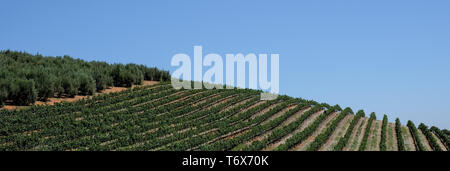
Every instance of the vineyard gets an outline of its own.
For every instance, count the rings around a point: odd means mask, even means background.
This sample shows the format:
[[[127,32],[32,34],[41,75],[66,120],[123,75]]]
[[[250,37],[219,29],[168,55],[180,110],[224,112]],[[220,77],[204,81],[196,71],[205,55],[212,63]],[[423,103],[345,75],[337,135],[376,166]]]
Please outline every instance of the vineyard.
[[[297,150],[322,151],[374,151],[378,150],[389,151],[448,151],[450,143],[448,131],[420,124],[417,128],[410,120],[406,127],[398,120],[394,123],[389,123],[386,116],[379,122],[373,112],[368,119],[362,110],[355,113],[349,108],[343,109],[339,107],[281,95],[276,100],[260,101],[260,91],[245,89],[214,89],[174,90],[168,81],[154,85],[131,88],[124,91],[98,95],[70,103],[66,102],[58,103],[52,106],[34,106],[21,110],[0,110],[0,151],[124,151],[153,151],[157,150],[170,151],[200,150],[204,151],[241,150],[249,151],[264,150],[293,151]]]

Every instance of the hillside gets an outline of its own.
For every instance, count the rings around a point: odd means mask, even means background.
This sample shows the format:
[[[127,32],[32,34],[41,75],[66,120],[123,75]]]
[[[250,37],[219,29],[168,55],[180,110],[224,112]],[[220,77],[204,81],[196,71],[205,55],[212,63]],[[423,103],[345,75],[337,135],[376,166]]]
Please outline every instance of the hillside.
[[[421,123],[417,128],[411,121],[406,126],[397,121],[388,121],[386,116],[379,120],[374,113],[367,115],[362,111],[353,112],[350,108],[342,109],[338,106],[332,106],[302,99],[283,96],[271,101],[260,101],[259,91],[246,89],[192,90],[174,90],[168,81],[153,85],[143,86],[107,94],[101,94],[71,103],[57,103],[52,106],[34,106],[21,110],[0,110],[0,151],[24,150],[28,151],[41,150],[75,151],[82,150],[136,150],[140,151],[167,150],[277,150],[285,151],[290,150],[353,151],[363,150],[376,151],[380,150],[395,151],[401,150],[412,151],[447,151],[450,146],[448,130],[441,130],[435,127],[429,128]]]
[[[82,96],[93,95],[97,92],[101,92],[109,87],[115,86],[118,87],[130,87],[134,85],[140,85],[144,83],[144,80],[151,81],[166,81],[170,79],[169,72],[141,65],[131,64],[124,65],[120,64],[109,64],[105,62],[94,61],[89,62],[79,59],[75,59],[69,56],[59,57],[45,57],[39,54],[33,55],[28,53],[7,50],[5,51],[0,51],[0,107],[6,104],[10,105],[23,106],[34,104],[38,101],[45,102],[52,98],[72,98],[76,96]]]

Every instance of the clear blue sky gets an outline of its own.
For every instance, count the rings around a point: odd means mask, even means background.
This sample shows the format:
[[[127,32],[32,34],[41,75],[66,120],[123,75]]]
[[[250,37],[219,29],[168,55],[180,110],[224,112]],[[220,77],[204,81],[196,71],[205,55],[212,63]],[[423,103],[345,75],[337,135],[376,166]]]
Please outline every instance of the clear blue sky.
[[[170,58],[177,53],[193,53],[193,45],[202,45],[205,53],[276,53],[280,53],[280,88],[282,94],[352,107],[354,110],[363,109],[367,112],[376,112],[379,119],[384,114],[388,114],[390,121],[399,116],[403,123],[412,119],[417,125],[421,122],[450,129],[450,1],[442,0],[398,0],[336,1],[332,0],[286,1],[255,1],[229,0],[220,2],[207,0],[199,1],[95,1],[60,1],[2,0],[0,7],[0,49],[19,50],[53,56],[66,54],[88,60],[98,60],[110,62],[137,63],[173,70],[170,66]]]

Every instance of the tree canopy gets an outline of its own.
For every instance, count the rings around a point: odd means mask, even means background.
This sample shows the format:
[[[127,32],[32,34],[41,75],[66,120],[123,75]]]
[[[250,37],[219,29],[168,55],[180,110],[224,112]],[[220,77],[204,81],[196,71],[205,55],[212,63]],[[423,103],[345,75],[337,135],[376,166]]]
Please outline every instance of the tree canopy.
[[[76,95],[91,95],[98,91],[101,91],[111,86],[121,86],[130,87],[134,85],[142,84],[144,80],[155,81],[167,81],[171,78],[169,72],[153,67],[151,68],[144,65],[130,64],[109,64],[105,62],[94,61],[88,62],[80,59],[76,59],[69,56],[45,57],[39,54],[34,55],[24,52],[6,50],[0,52],[0,106],[4,105],[5,102],[9,101],[14,104],[19,105],[27,105],[32,104],[37,100],[45,101],[51,97],[73,97]]]

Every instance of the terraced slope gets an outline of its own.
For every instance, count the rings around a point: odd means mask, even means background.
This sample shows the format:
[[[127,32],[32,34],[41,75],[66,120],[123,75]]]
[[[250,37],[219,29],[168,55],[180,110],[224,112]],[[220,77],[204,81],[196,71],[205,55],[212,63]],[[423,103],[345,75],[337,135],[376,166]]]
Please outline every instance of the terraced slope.
[[[386,123],[384,129],[382,121],[374,120],[369,125],[369,120],[361,110],[356,117],[350,108],[343,110],[338,106],[332,106],[311,101],[283,96],[271,101],[260,101],[260,91],[244,89],[216,89],[174,90],[169,83],[165,82],[154,85],[144,86],[108,94],[103,94],[71,103],[58,103],[53,106],[33,106],[27,109],[11,111],[0,109],[0,151],[82,151],[86,150],[103,151],[143,151],[166,150],[170,151],[189,150],[314,150],[330,151],[337,150],[353,151],[362,150],[375,151],[380,150],[380,144],[384,141],[386,151],[396,151],[400,149],[415,151],[419,140],[425,151],[438,150],[447,151],[449,143],[447,133],[435,127],[430,129],[422,124],[414,133],[412,127],[401,126],[398,136],[395,123]],[[360,147],[363,140],[366,145]],[[398,144],[399,136],[402,142]]]

